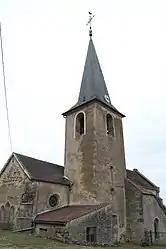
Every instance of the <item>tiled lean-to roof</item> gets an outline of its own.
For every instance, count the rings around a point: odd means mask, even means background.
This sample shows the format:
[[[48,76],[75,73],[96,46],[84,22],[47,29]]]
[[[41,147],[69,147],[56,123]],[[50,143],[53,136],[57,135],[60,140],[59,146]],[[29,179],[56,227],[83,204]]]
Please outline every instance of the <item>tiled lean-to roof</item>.
[[[36,223],[64,223],[64,224],[70,221],[85,215],[98,210],[108,205],[109,204],[99,204],[97,205],[70,205],[66,206],[53,210],[44,212],[37,215],[34,221]]]

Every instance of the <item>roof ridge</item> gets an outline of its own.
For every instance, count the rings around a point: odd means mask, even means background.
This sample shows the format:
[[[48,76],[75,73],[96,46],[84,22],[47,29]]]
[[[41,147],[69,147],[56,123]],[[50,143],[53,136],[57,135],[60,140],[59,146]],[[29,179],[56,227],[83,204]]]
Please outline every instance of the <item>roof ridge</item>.
[[[34,220],[36,222],[42,221],[47,222],[62,222],[66,223],[76,219],[82,216],[85,216],[90,213],[93,213],[99,210],[104,208],[110,204],[108,203],[99,203],[98,205],[94,204],[92,204],[86,205],[88,204],[80,205],[68,205],[45,212],[44,212],[37,214]],[[66,208],[66,209],[69,208],[69,209],[67,213],[63,213],[65,211],[61,210]],[[55,214],[53,213],[54,217],[52,215],[51,221],[49,217],[53,211]],[[81,208],[81,210],[74,209],[77,207],[77,206]],[[48,219],[47,220],[43,217],[48,217]],[[56,217],[56,211],[58,215],[58,217]],[[63,212],[61,213],[63,214],[59,214],[59,212]],[[83,207],[86,206],[86,208]],[[70,209],[71,207],[71,211]]]

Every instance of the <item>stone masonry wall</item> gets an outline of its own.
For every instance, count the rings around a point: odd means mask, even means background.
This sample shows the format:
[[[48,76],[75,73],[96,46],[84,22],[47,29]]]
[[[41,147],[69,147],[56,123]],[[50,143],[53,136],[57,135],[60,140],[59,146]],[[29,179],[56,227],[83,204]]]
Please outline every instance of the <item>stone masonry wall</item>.
[[[34,232],[36,236],[37,234],[37,236],[46,238],[57,239],[62,240],[60,241],[64,242],[64,235],[67,230],[66,231],[66,226],[61,226],[49,224],[36,224],[35,227]]]
[[[8,164],[6,168],[2,173],[0,180],[0,206],[1,226],[3,229],[3,224],[9,222],[9,217],[11,216],[11,212],[13,216],[13,220],[10,219],[11,226],[14,230],[20,228],[21,219],[18,223],[16,218],[20,215],[23,217],[27,216],[32,216],[32,212],[28,213],[30,214],[25,214],[24,211],[24,205],[21,205],[21,199],[24,192],[25,194],[25,186],[28,184],[32,185],[23,171],[19,166],[17,160],[13,157]],[[31,204],[29,205],[31,211],[33,203],[31,201]],[[23,222],[27,224],[24,225],[28,226],[28,220],[27,220]]]
[[[110,245],[119,240],[118,227],[118,223],[117,216],[112,214],[111,208],[112,207],[108,206],[103,208],[102,209],[84,216],[79,218],[72,221],[67,224],[67,229],[69,233],[69,237],[71,238],[73,242],[77,242],[78,241],[83,244],[87,243],[86,238],[86,228],[89,227],[96,227],[97,231],[96,242],[101,245],[103,244]]]
[[[144,222],[143,203],[143,197],[140,191],[133,186],[129,181],[126,181],[126,204],[127,224],[127,236],[130,242],[131,241],[135,241],[139,243],[140,243],[144,236]]]
[[[119,240],[118,233],[118,223],[117,216],[112,214],[111,207],[107,206],[95,212],[91,213],[69,222],[66,226],[61,226],[45,224],[36,224],[35,229],[35,234],[42,237],[46,237],[56,239],[58,239],[65,242],[72,243],[87,244],[86,235],[86,228],[89,227],[96,227],[97,230],[96,239],[97,240],[95,244],[102,245],[111,245],[115,243]]]
[[[96,117],[94,123],[96,128],[95,139],[96,144],[95,165],[95,178],[98,183],[98,187],[97,198],[101,199],[104,194],[105,198],[105,202],[111,195],[112,209],[119,217],[119,224],[121,232],[125,231],[126,225],[126,208],[125,187],[124,180],[126,176],[125,156],[124,149],[123,131],[122,122],[121,118],[117,115],[109,111],[100,105],[96,103]],[[108,113],[112,115],[114,123],[114,137],[106,134],[106,116]],[[105,185],[100,188],[101,184],[102,186],[105,181]]]
[[[75,137],[74,129],[75,123],[75,117],[76,113],[67,116],[66,121],[65,147],[65,175],[75,183],[72,188],[72,192],[70,198],[71,203],[83,204],[88,203],[94,203],[96,200],[96,196],[97,190],[95,186],[93,171],[93,151],[95,146],[94,137],[94,130],[95,128],[93,124],[93,118],[94,114],[93,111],[94,105],[84,108],[81,111],[85,112],[86,116],[86,133],[89,134],[85,136]]]
[[[68,186],[58,184],[54,184],[43,182],[30,181],[22,169],[19,165],[18,161],[13,156],[6,168],[2,174],[0,180],[0,228],[8,228],[16,230],[27,228],[32,226],[32,221],[34,216],[39,212],[46,210],[51,209],[48,202],[49,198],[52,194],[58,194],[59,198],[57,207],[69,204],[68,203]]]
[[[37,185],[37,190],[35,202],[35,208],[34,213],[36,214],[45,210],[51,209],[50,205],[49,204],[49,197],[54,194],[56,194],[59,196],[58,205],[55,207],[60,207],[66,205],[68,205],[68,199],[69,191],[69,187],[64,185],[50,183],[44,182],[38,182]],[[54,206],[53,208],[55,208]]]
[[[79,110],[84,112],[86,117],[86,134],[81,136],[74,136],[74,131],[75,117],[78,113],[74,113],[66,117],[66,130],[65,153],[65,175],[74,182],[71,194],[71,203],[94,203],[107,202],[112,204],[112,209],[119,217],[120,221],[119,225],[121,229],[121,233],[125,231],[126,223],[126,212],[124,179],[126,175],[125,158],[124,152],[123,131],[121,118],[111,112],[114,119],[115,133],[115,138],[106,134],[106,116],[108,111],[103,107],[96,103],[94,103]]]
[[[143,200],[144,218],[144,226],[146,229],[146,230],[154,232],[154,222],[155,218],[158,218],[159,220],[159,232],[163,232],[166,233],[166,221],[165,219],[166,217],[163,211],[159,205],[157,201],[154,196],[149,195],[145,195],[143,196]]]

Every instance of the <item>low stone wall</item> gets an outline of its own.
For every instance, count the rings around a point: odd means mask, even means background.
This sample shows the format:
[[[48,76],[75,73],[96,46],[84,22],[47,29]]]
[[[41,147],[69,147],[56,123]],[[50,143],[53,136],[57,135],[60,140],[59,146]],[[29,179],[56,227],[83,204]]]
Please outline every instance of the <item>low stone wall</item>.
[[[107,205],[96,211],[77,218],[70,221],[65,225],[61,225],[45,223],[35,223],[35,234],[42,237],[52,238],[66,243],[71,243],[85,245],[87,244],[104,245],[110,246],[125,242],[125,238],[126,234],[124,232],[120,234],[120,230],[118,226],[119,220],[116,214],[112,213],[111,206]]]
[[[108,246],[112,245],[113,246],[120,245],[122,241],[121,242],[119,241],[114,240],[114,242],[108,244],[103,242],[102,244],[97,242],[92,243],[83,241],[78,241],[74,239],[74,241],[71,236],[71,235],[66,227],[61,227],[42,224],[43,225],[39,224],[41,225],[36,225],[36,227],[34,229],[34,233],[39,237],[43,237],[56,240],[60,242],[68,244],[72,244],[88,246],[92,245],[93,246]]]
[[[26,229],[27,227],[31,227],[32,225],[33,218],[31,217],[17,217],[17,222],[16,220],[17,227],[16,225],[17,229],[16,230]]]
[[[145,231],[144,234],[144,236],[141,242],[143,246],[156,245],[166,245],[166,233],[162,232],[160,232],[156,234],[155,232],[149,231]]]
[[[166,245],[166,233],[162,232],[159,232],[157,235],[157,237],[154,232],[151,232],[150,235],[151,241],[153,246],[154,245]]]
[[[2,221],[4,222],[2,222],[1,220],[0,225],[0,229],[3,230],[12,230],[13,228],[13,223],[7,222]]]

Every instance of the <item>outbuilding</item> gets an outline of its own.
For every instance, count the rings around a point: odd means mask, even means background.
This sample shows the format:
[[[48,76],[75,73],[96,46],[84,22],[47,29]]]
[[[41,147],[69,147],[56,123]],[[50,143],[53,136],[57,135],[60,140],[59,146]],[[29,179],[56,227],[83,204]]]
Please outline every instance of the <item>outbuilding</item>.
[[[46,237],[54,239],[58,239],[64,242],[71,243],[75,243],[86,244],[88,243],[101,245],[105,244],[110,246],[118,240],[118,220],[116,215],[112,213],[110,205],[106,204],[100,204],[98,205],[71,205],[62,207],[54,210],[48,211],[38,214],[34,220],[35,227],[34,231],[37,236]]]

